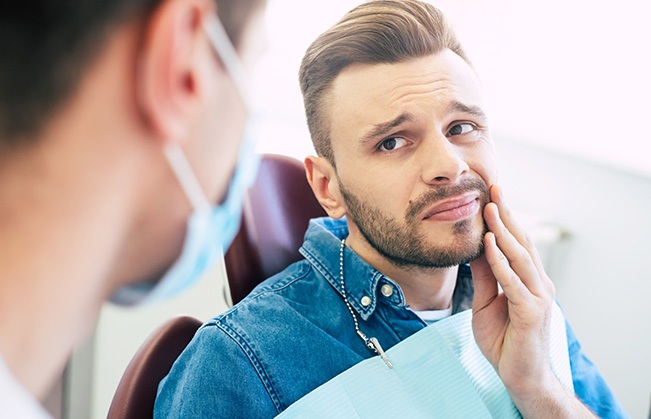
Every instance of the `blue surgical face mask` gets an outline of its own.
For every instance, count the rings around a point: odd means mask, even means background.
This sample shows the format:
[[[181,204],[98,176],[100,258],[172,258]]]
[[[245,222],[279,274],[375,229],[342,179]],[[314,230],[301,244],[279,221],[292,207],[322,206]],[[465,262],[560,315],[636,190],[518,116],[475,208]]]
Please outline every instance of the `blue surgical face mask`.
[[[123,287],[111,296],[110,301],[119,305],[147,304],[172,297],[194,284],[209,269],[216,265],[232,242],[239,229],[242,211],[242,202],[247,189],[255,179],[260,157],[255,153],[254,128],[253,118],[249,117],[240,148],[236,167],[227,192],[226,198],[218,207],[210,204],[179,144],[171,144],[166,147],[165,154],[182,187],[194,209],[188,221],[185,239],[181,255],[162,277],[159,281],[143,282]],[[218,18],[215,18],[204,26],[213,46],[238,90],[249,113],[251,109],[242,65]]]

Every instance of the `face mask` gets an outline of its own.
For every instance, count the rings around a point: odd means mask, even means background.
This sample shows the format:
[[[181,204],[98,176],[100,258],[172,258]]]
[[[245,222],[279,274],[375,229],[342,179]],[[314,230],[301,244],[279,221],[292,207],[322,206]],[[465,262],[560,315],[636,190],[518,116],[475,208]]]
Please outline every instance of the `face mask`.
[[[242,202],[247,189],[255,179],[260,157],[254,153],[255,143],[252,135],[254,130],[253,118],[249,117],[240,148],[236,167],[227,192],[226,198],[220,206],[214,206],[210,204],[183,152],[178,144],[168,145],[164,153],[194,209],[188,221],[183,249],[180,257],[157,282],[144,282],[126,286],[118,290],[109,300],[115,304],[124,305],[147,304],[173,297],[192,285],[209,269],[221,259],[239,230],[242,211]],[[219,20],[216,18],[204,26],[214,48],[241,95],[247,109],[251,110],[243,69],[239,59]]]

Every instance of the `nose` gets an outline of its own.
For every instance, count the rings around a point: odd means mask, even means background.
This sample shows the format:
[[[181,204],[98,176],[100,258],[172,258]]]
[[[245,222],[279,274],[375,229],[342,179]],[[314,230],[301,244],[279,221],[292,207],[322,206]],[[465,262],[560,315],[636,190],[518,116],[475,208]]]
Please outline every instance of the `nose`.
[[[437,185],[453,184],[458,182],[460,178],[469,172],[469,167],[464,157],[462,148],[450,142],[444,135],[440,134],[432,138],[428,138],[422,145],[422,154],[420,157],[422,164],[422,179],[426,184]]]

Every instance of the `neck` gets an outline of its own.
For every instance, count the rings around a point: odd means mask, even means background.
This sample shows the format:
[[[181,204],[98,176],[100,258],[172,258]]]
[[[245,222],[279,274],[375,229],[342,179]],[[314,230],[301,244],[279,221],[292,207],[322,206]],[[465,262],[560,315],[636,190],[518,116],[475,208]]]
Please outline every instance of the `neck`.
[[[129,144],[136,142],[132,132],[116,132],[117,123],[106,116],[115,116],[115,112],[98,112],[96,116],[83,113],[88,107],[83,101],[71,103],[69,111],[64,111],[33,144],[0,153],[0,282],[0,353],[18,381],[37,398],[42,398],[63,368],[72,350],[93,329],[102,302],[115,284],[113,266],[127,264],[120,253],[128,241],[127,232],[142,194],[145,162],[142,151]]]
[[[77,149],[76,153],[59,143],[52,149],[56,141],[45,141],[26,150],[12,152],[0,165],[0,300],[0,353],[15,376],[31,393],[40,398],[46,393],[51,383],[61,371],[72,349],[93,327],[106,291],[105,278],[119,247],[122,231],[118,228],[106,226],[119,226],[127,205],[120,198],[117,179],[121,177],[120,171],[112,168],[113,182],[110,176],[93,176],[101,171],[82,170],[77,159],[85,160],[85,164],[97,168],[106,166],[100,160],[111,160],[106,153],[101,159],[89,162],[83,150]]]
[[[345,244],[373,267],[400,285],[407,304],[414,310],[443,310],[450,307],[457,277],[458,266],[447,268],[427,268],[411,266],[398,266],[377,252],[363,237],[359,231],[349,222],[350,233]]]

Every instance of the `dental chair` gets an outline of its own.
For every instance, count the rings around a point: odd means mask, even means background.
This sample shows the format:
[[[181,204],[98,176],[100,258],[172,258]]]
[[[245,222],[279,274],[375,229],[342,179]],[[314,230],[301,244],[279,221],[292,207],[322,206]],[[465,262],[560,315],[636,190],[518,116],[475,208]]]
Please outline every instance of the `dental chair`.
[[[107,415],[107,419],[144,419],[153,417],[153,409],[159,383],[168,373],[174,362],[190,341],[203,322],[190,316],[180,315],[168,320],[151,334],[140,347],[127,367],[118,386]]]
[[[263,156],[256,181],[249,191],[244,204],[242,225],[238,234],[225,256],[225,262],[232,303],[235,304],[245,297],[252,289],[265,279],[281,271],[292,263],[302,259],[299,250],[310,219],[327,215],[314,196],[307,180],[303,163],[290,157],[268,154]]]

